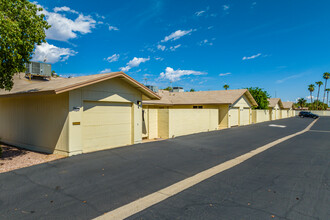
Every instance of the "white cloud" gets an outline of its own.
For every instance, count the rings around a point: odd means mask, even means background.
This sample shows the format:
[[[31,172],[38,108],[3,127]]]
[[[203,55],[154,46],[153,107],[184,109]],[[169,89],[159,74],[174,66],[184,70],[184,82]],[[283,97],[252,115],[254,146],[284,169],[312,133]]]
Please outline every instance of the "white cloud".
[[[197,16],[202,16],[203,13],[205,13],[205,11],[199,11],[194,14]]]
[[[109,68],[107,68],[99,72],[102,73],[110,73],[111,71],[111,69]]]
[[[209,30],[213,28],[215,26],[209,26],[207,29]]]
[[[113,31],[118,31],[120,30],[116,27],[114,26],[110,26],[109,24],[109,29],[110,31],[115,30]]]
[[[171,46],[169,49],[172,51],[174,51],[178,48],[181,47],[181,44],[175,46]]]
[[[150,60],[150,58],[140,58],[134,57],[133,59],[129,61],[126,65],[126,67],[121,67],[120,70],[124,72],[126,72],[130,70],[131,68],[139,66],[140,64],[146,62]]]
[[[163,51],[167,48],[163,45],[158,44],[157,46],[157,50],[158,49]]]
[[[79,14],[77,11],[73,10],[66,6],[62,6],[64,7],[56,7],[52,10],[55,12],[61,12],[61,11],[74,13],[75,14]]]
[[[301,74],[297,74],[293,75],[280,79],[275,82],[277,83],[282,83],[289,80],[299,78],[305,75],[305,73],[299,73]]]
[[[181,77],[187,75],[204,75],[208,73],[198,71],[190,70],[179,70],[181,69],[176,70],[172,69],[174,68],[168,67],[165,70],[165,72],[160,73],[160,78],[168,79],[169,80],[173,82],[176,81],[180,80]]]
[[[220,73],[219,76],[226,76],[232,74],[229,72],[225,73]]]
[[[204,40],[202,40],[199,44],[200,46],[204,45],[208,45],[212,46],[214,44],[207,39]],[[213,39],[212,38],[212,40],[213,40]]]
[[[189,29],[191,30],[178,30],[165,37],[161,42],[173,41],[177,40],[186,35],[190,34],[193,30],[194,29]]]
[[[161,57],[156,57],[153,59],[161,61],[165,59]]]
[[[223,10],[226,11],[231,7],[228,5],[223,5]]]
[[[36,61],[43,62],[45,59],[47,63],[55,63],[60,61],[65,61],[71,56],[73,56],[78,53],[74,51],[69,48],[63,48],[57,47],[51,44],[45,43],[40,44],[42,45],[37,45],[35,49],[32,61]]]
[[[255,59],[256,58],[262,55],[260,54],[262,53],[257,53],[259,54],[253,55],[249,57],[244,56],[242,59],[243,60]]]
[[[77,37],[77,33],[84,34],[91,33],[91,29],[95,28],[96,21],[90,16],[86,16],[81,13],[75,11],[65,6],[63,7],[58,7],[54,8],[54,12],[47,11],[46,9],[39,5],[36,6],[43,8],[43,11],[37,13],[44,14],[46,19],[48,23],[52,27],[46,30],[46,35],[48,39],[63,41],[67,41]],[[73,20],[68,18],[64,15],[57,12],[67,12],[67,11],[75,13],[75,14],[79,14],[77,18]]]
[[[317,98],[313,96],[308,95],[310,96],[306,96],[306,99],[310,100],[312,96],[313,101]]]
[[[120,56],[119,54],[112,54],[114,55],[107,57],[109,58],[106,58],[107,61],[111,63],[111,62],[115,62],[118,61],[118,60]]]

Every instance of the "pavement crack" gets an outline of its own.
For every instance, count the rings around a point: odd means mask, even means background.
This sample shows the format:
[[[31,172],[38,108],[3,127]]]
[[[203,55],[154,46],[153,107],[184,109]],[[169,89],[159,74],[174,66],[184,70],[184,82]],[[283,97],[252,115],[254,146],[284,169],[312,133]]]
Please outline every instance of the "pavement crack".
[[[101,213],[101,211],[99,210],[94,206],[90,204],[84,200],[78,198],[70,194],[65,192],[59,187],[58,186],[54,188],[50,187],[46,185],[41,184],[31,179],[31,178],[24,174],[20,174],[15,171],[12,171],[10,172],[16,175],[24,178],[30,182],[31,183],[39,187],[41,187],[45,189],[49,190],[53,192],[58,193],[73,199],[81,203],[83,203],[85,204],[98,213]]]
[[[239,207],[241,207],[249,209],[260,212],[267,214],[271,216],[271,215],[275,215],[275,216],[280,218],[289,220],[286,216],[282,216],[278,214],[271,212],[258,208],[256,208],[250,205],[244,205],[242,204],[229,199],[226,199],[228,200],[224,200],[235,205]]]

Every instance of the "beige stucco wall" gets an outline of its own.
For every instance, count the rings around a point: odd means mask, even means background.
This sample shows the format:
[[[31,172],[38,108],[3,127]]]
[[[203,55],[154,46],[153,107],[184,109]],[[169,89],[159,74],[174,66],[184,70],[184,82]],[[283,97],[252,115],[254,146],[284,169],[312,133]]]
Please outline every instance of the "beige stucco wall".
[[[254,109],[256,110],[252,110],[253,118],[253,123],[258,123],[268,121],[270,120],[269,111],[270,110]]]
[[[169,110],[169,137],[173,137],[191,134],[201,132],[216,130],[218,129],[219,114],[218,113],[218,107],[210,108],[203,106],[203,109],[183,108],[176,107]]]
[[[192,105],[181,105],[165,107],[166,106],[152,106],[144,105],[143,108],[146,116],[145,121],[146,125],[145,126],[148,130],[143,132],[144,137],[151,139],[158,138],[166,138],[173,137],[207,131],[221,129],[228,127],[228,105],[201,105],[204,107],[201,109],[194,109]]]
[[[69,110],[69,96],[68,92],[63,94],[55,95],[31,96],[27,96],[7,98],[0,98],[0,137],[3,142],[28,149],[50,153],[64,153],[68,151],[69,140],[68,136],[69,122],[68,118]]]
[[[330,116],[330,111],[315,110],[309,111],[311,110],[307,110],[308,112],[312,112],[310,113],[316,114],[320,116]],[[293,110],[293,113],[292,113],[294,116],[298,116],[300,111],[303,111],[301,110]]]
[[[202,108],[193,108],[194,105],[157,106],[145,105],[143,107],[149,117],[145,120],[148,124],[144,126],[149,130],[143,134],[151,140],[152,139],[157,137],[162,138],[170,138],[178,136],[214,130],[227,128],[231,126],[230,114],[229,109],[229,105],[195,105],[198,106],[202,106]],[[252,123],[252,116],[251,105],[246,96],[244,95],[230,108],[236,108],[238,116],[237,115],[238,125],[240,120],[240,110],[248,111],[248,118],[244,120],[246,125]]]

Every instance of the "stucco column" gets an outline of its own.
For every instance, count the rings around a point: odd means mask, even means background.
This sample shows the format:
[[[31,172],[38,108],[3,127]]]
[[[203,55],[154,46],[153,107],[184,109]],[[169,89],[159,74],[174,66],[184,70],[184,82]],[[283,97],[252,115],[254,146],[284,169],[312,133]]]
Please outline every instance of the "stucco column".
[[[83,107],[81,89],[76,89],[78,90],[73,90],[69,92],[69,125],[68,138],[69,142],[68,151],[69,156],[77,154],[81,154],[83,149],[82,142],[82,121]]]

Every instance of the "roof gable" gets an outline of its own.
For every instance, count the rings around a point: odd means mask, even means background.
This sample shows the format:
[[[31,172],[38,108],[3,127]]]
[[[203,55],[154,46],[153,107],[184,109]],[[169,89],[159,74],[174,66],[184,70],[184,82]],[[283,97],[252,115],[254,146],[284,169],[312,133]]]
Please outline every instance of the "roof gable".
[[[292,102],[282,102],[283,104],[283,108],[288,109],[289,109],[293,108],[293,104],[295,103]]]
[[[114,72],[112,73],[98,74],[78,77],[70,78],[53,78],[49,81],[41,80],[30,80],[26,79],[22,73],[14,76],[14,85],[11,91],[0,90],[0,97],[17,96],[28,95],[41,94],[58,94],[76,89],[101,82],[109,79],[118,78],[123,80],[142,93],[146,99],[157,100],[161,98],[149,89],[129,76],[122,72]]]
[[[277,103],[280,107],[280,108],[284,108],[283,105],[283,104],[280,98],[270,98],[268,99],[269,103],[268,107],[273,108],[276,106]]]

